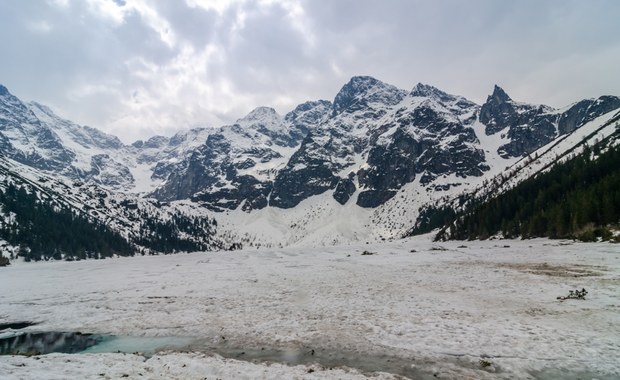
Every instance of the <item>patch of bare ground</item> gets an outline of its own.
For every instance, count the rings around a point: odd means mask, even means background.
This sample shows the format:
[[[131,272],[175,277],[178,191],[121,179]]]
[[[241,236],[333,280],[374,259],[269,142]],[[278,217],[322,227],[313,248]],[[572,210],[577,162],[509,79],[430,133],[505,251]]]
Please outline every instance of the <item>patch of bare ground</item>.
[[[559,264],[537,263],[497,263],[498,267],[508,268],[537,275],[556,277],[586,277],[601,276],[602,272],[606,271],[606,268],[602,266],[597,266],[573,264]]]

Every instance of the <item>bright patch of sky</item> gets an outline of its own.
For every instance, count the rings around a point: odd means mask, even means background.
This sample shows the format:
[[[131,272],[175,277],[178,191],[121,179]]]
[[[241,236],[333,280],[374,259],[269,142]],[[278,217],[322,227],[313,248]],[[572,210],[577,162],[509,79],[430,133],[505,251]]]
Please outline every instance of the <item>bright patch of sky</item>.
[[[497,82],[516,100],[561,107],[581,99],[607,94],[620,95],[620,22],[620,2],[613,0],[526,0],[515,2],[487,0],[387,0],[383,1],[361,0],[42,0],[0,2],[0,31],[4,37],[0,65],[0,82],[23,100],[36,100],[49,106],[62,116],[109,132],[128,142],[161,134],[167,135],[197,125],[218,126],[235,121],[258,106],[272,106],[283,114],[305,100],[332,99],[343,84],[353,75],[369,75],[408,90],[420,81],[482,103]]]

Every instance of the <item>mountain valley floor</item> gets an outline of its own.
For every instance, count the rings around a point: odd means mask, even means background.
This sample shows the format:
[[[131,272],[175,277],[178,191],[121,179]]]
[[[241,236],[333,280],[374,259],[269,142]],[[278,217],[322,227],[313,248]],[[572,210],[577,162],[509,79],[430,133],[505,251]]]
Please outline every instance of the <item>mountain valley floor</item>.
[[[433,242],[428,235],[380,244],[364,244],[318,248],[292,248],[198,253],[66,262],[15,263],[0,270],[0,323],[31,321],[37,324],[24,329],[0,331],[0,336],[39,331],[78,332],[133,337],[174,337],[188,340],[184,346],[151,353],[97,353],[0,356],[0,372],[5,379],[125,378],[136,379],[356,379],[360,378],[393,379],[405,378],[484,379],[620,379],[620,245],[542,239]],[[557,299],[584,287],[588,292],[585,299]],[[260,356],[261,350],[274,354]]]

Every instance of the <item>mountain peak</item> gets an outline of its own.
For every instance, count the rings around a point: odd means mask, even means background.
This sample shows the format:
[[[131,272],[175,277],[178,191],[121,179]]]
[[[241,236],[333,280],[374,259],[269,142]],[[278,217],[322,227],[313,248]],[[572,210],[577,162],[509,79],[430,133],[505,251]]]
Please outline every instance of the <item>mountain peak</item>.
[[[410,95],[416,97],[427,97],[434,98],[438,100],[447,102],[452,101],[456,99],[456,97],[438,89],[437,87],[425,84],[419,83],[414,86],[415,87],[411,90]]]
[[[436,88],[430,85],[422,84],[424,83],[418,82],[413,88],[410,93],[413,96],[426,96],[430,93],[434,92],[434,90],[438,90]]]
[[[373,77],[369,76],[353,76],[348,83],[348,84],[355,85],[359,86],[364,84],[373,85],[377,84],[378,83],[384,83],[379,80]]]
[[[337,103],[339,99],[353,96],[362,95],[367,92],[374,87],[380,84],[384,83],[372,77],[368,76],[354,76],[342,87],[338,93],[335,98],[334,103]]]
[[[353,92],[357,94],[362,94],[370,90],[375,87],[390,86],[385,83],[373,77],[369,76],[353,76],[341,89],[339,93],[336,95],[336,99],[343,91],[348,92]]]
[[[309,124],[313,125],[325,119],[325,116],[329,113],[332,108],[332,102],[325,100],[319,100],[315,101],[307,101],[296,106],[296,108],[285,115],[285,121],[296,123],[300,120],[304,120],[304,124]]]
[[[2,96],[9,95],[10,93],[6,87],[1,84],[0,85],[0,96]]]
[[[267,119],[280,119],[281,117],[274,108],[268,107],[260,106],[251,111],[251,112],[239,121],[259,121]]]
[[[364,103],[365,101],[376,102],[392,105],[396,104],[402,100],[406,93],[392,85],[388,84],[369,76],[355,76],[350,79],[348,83],[343,86],[336,96],[333,103],[334,113],[339,113],[352,106],[356,105],[360,106],[362,105],[357,103]]]
[[[501,103],[507,102],[512,100],[502,88],[495,84],[493,93],[487,98],[487,102],[489,102],[493,98],[496,102]]]
[[[274,109],[270,107],[261,107],[256,108],[244,117],[236,121],[235,125],[261,131],[265,134],[267,130],[272,131],[281,131],[283,127],[283,122],[284,118]]]

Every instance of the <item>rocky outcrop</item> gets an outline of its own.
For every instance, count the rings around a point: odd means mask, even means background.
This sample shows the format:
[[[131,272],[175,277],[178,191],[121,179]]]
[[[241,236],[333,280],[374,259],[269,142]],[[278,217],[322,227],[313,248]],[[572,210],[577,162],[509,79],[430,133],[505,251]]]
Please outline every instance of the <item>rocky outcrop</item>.
[[[560,135],[569,133],[575,130],[580,126],[610,111],[620,108],[620,98],[615,96],[602,96],[597,99],[587,99],[576,103],[566,111],[559,116],[558,127]]]
[[[472,128],[467,126],[443,108],[440,99],[431,99],[420,104],[409,112],[401,113],[396,121],[398,126],[392,134],[379,141],[368,153],[367,166],[359,170],[358,177],[362,190],[356,203],[363,207],[375,207],[390,199],[403,186],[415,180],[417,175],[421,175],[420,180],[421,185],[427,185],[440,175],[454,174],[459,177],[480,176],[490,168],[486,165],[484,152],[478,147],[479,143]]]
[[[557,112],[549,107],[541,105],[533,105],[514,102],[500,87],[495,86],[494,90],[480,110],[480,120],[486,127],[485,132],[490,135],[502,132],[511,142],[499,147],[498,152],[503,158],[519,157],[530,153],[551,141],[557,136]]]
[[[369,77],[355,77],[340,90],[336,97],[330,119],[304,140],[300,148],[292,157],[276,179],[270,201],[271,206],[286,208],[294,207],[308,197],[330,191],[337,202],[345,204],[357,192],[356,204],[363,207],[377,207],[393,197],[400,188],[420,177],[422,184],[426,185],[441,175],[454,173],[458,176],[480,176],[488,167],[474,131],[470,126],[474,121],[478,106],[464,98],[448,94],[428,85],[419,84],[409,93]]]
[[[4,155],[17,161],[36,168],[49,171],[61,171],[70,166],[75,154],[64,147],[59,138],[53,130],[41,122],[26,104],[10,93],[6,87],[0,85],[0,137],[0,149]]]
[[[514,102],[500,87],[495,86],[494,90],[480,110],[480,120],[486,127],[487,136],[502,132],[503,136],[508,138],[509,142],[499,147],[498,152],[503,158],[518,157],[526,155],[549,143],[557,137],[571,132],[588,122],[604,114],[620,107],[620,98],[613,96],[603,96],[595,100],[584,100],[577,103],[564,112],[559,111],[543,105],[535,105]]]
[[[169,165],[157,167],[155,173],[162,174],[169,173],[165,183],[151,194],[158,199],[165,200],[192,199],[211,209],[218,211],[240,207],[245,211],[263,208],[269,204],[269,195],[274,187],[274,181],[294,150],[301,144],[301,140],[320,123],[324,121],[331,110],[331,103],[326,101],[306,102],[282,118],[273,108],[259,107],[233,125],[223,127],[209,135],[206,142],[183,161]]]

